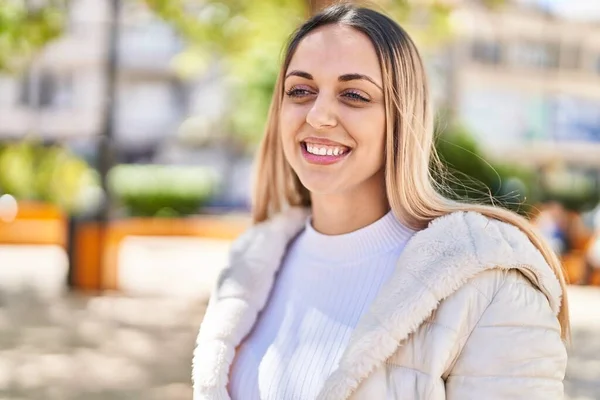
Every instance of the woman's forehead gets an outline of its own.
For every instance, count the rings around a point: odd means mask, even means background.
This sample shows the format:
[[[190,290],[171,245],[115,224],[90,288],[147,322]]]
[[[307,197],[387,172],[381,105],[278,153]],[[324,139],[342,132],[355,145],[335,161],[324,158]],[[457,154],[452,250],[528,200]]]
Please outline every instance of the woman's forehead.
[[[317,75],[328,76],[328,75],[337,76],[353,73],[367,75],[381,85],[381,70],[375,49],[367,35],[351,27],[343,25],[329,25],[314,30],[301,40],[291,60],[287,72],[297,70],[309,73],[317,79]]]

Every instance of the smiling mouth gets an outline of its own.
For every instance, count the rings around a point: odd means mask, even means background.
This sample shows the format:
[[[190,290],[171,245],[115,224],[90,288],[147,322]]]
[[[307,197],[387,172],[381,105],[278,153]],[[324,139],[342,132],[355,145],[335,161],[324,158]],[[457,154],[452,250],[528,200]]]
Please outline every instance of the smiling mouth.
[[[302,153],[304,157],[309,163],[316,164],[326,165],[335,163],[344,159],[351,153],[352,149],[342,145],[328,145],[306,142],[301,142]]]

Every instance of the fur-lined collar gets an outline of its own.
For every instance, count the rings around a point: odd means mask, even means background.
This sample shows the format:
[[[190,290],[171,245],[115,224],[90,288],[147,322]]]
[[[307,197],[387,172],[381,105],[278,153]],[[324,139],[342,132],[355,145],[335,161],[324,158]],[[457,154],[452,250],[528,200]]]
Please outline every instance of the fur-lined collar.
[[[383,287],[366,314],[361,318],[339,363],[338,369],[328,377],[318,399],[323,400],[347,399],[364,379],[396,351],[399,343],[416,330],[437,307],[439,303],[480,272],[493,268],[516,268],[528,277],[546,296],[555,314],[559,312],[562,292],[559,282],[541,254],[521,231],[511,225],[494,220],[473,212],[456,212],[432,221],[428,228],[416,233],[407,244],[390,279]],[[203,321],[194,355],[193,379],[195,400],[230,399],[227,390],[228,374],[237,347],[252,328],[260,311],[264,307],[288,244],[305,224],[308,212],[302,209],[292,209],[287,212],[252,228],[235,243],[231,253],[230,266],[222,275]]]

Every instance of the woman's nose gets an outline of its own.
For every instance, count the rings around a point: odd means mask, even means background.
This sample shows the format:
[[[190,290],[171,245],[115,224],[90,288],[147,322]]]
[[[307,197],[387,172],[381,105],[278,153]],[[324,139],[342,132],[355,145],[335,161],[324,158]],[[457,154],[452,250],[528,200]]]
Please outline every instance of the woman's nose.
[[[337,124],[337,116],[335,110],[335,106],[332,100],[323,95],[319,95],[313,104],[306,117],[306,122],[315,129],[321,129],[335,127]]]

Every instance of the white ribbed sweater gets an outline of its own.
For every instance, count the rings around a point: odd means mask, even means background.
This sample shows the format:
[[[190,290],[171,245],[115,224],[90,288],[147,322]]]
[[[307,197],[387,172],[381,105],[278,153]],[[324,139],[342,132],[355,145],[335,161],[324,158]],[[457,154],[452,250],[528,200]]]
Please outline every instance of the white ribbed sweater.
[[[290,247],[266,306],[252,331],[238,349],[230,374],[229,391],[233,400],[292,400],[315,399],[326,378],[335,369],[340,358],[358,321],[376,296],[383,283],[389,278],[404,247],[413,232],[401,224],[390,212],[373,224],[351,233],[332,236],[320,234],[312,228],[310,221]]]

